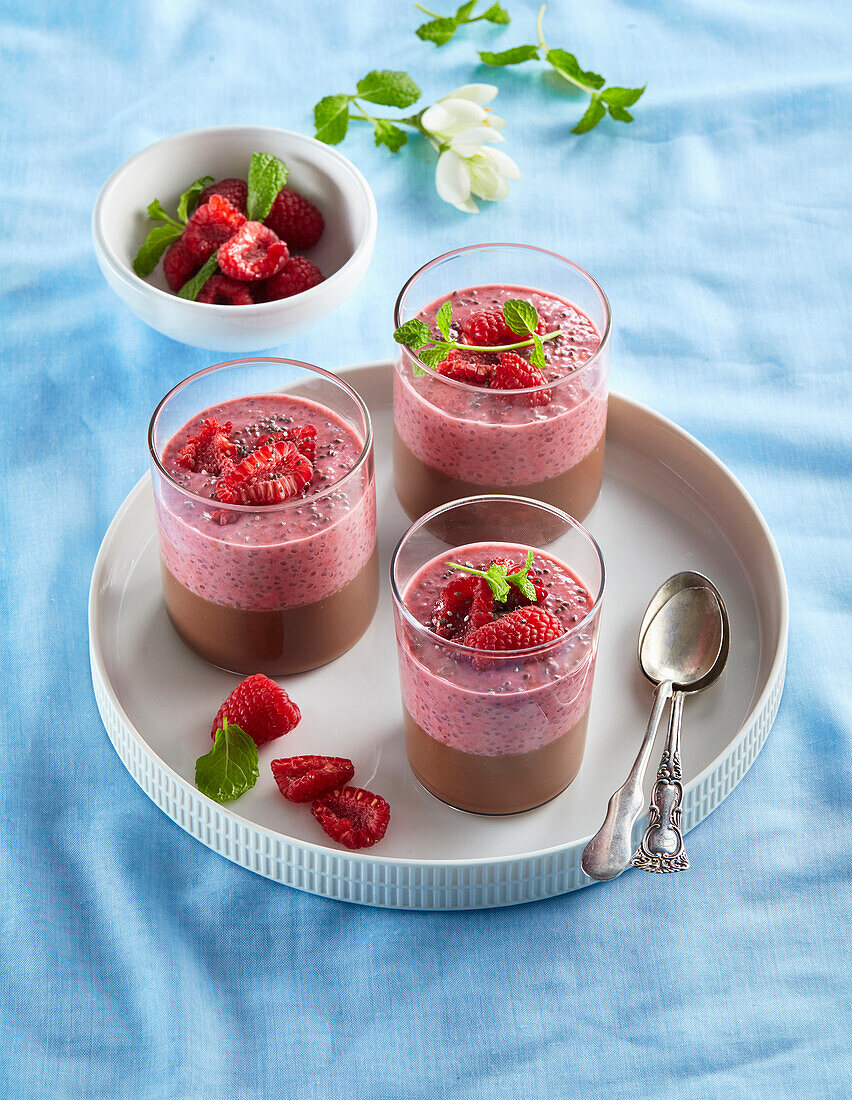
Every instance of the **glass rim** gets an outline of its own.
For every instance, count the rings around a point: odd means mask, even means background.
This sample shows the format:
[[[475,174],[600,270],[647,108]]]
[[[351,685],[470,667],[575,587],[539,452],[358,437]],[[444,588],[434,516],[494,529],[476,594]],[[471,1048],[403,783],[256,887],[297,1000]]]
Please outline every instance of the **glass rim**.
[[[507,494],[484,494],[454,500],[434,508],[412,524],[403,534],[394,548],[390,561],[390,583],[394,605],[412,626],[448,648],[452,652],[471,656],[486,655],[490,658],[502,658],[515,660],[533,655],[537,656],[564,645],[567,640],[581,632],[599,613],[606,585],[606,568],[600,545],[584,525],[562,509],[535,499]],[[526,504],[547,512],[568,523],[569,527],[581,534],[591,546],[597,558],[600,569],[600,579],[597,594],[593,594],[593,604],[583,619],[552,641],[522,650],[486,650],[470,647],[453,639],[444,639],[414,617],[405,604],[397,582],[395,567],[403,547],[414,533],[435,517],[447,511],[483,501],[498,503]]]
[[[149,454],[157,470],[166,480],[169,485],[189,499],[202,502],[205,506],[237,513],[276,513],[320,499],[336,491],[353,475],[360,469],[372,451],[373,443],[373,430],[371,416],[365,402],[352,386],[328,370],[299,360],[272,356],[251,356],[214,364],[192,374],[171,388],[157,404],[149,422],[147,437]],[[170,400],[191,383],[213,372],[250,364],[265,364],[284,364],[301,368],[309,374],[326,378],[353,398],[363,417],[365,428],[364,442],[361,451],[352,467],[335,482],[308,498],[300,496],[274,504],[256,505],[242,505],[225,503],[195,492],[179,484],[165,468],[154,446],[154,434],[159,417]]]
[[[590,358],[569,374],[538,386],[512,390],[492,390],[484,391],[482,387],[453,379],[425,366],[409,348],[400,345],[402,357],[408,356],[412,362],[417,362],[436,379],[467,392],[503,394],[509,393],[520,394],[544,391],[577,378],[596,362],[608,346],[612,328],[612,315],[610,303],[603,289],[590,273],[579,265],[558,253],[538,246],[511,242],[488,242],[479,244],[463,246],[437,256],[419,268],[406,280],[396,299],[393,312],[394,330],[400,327],[402,306],[405,296],[416,281],[437,264],[464,254],[492,249],[515,249],[540,254],[564,263],[589,282],[597,294],[604,310],[605,322],[599,345]]]

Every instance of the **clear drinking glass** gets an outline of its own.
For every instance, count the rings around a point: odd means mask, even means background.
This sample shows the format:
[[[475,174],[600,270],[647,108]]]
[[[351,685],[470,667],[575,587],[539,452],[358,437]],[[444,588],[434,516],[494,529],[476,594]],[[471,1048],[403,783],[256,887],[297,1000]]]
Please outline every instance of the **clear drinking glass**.
[[[390,567],[408,763],[418,780],[438,798],[462,810],[484,814],[507,814],[527,810],[554,798],[572,782],[582,763],[591,697],[605,575],[600,548],[584,527],[559,508],[527,499],[493,495],[466,499],[442,506],[415,522],[397,545]],[[440,637],[426,624],[437,592],[449,576],[458,575],[444,564],[450,560],[484,567],[493,556],[521,562],[529,548],[535,550],[534,563],[549,591],[544,605],[560,617],[567,630],[560,638],[531,650],[487,652]]]
[[[344,653],[362,636],[374,615],[378,593],[375,486],[372,427],[368,410],[356,392],[342,380],[318,367],[288,359],[248,358],[215,365],[185,379],[164,397],[153,414],[148,435],[166,609],[179,636],[201,657],[232,672],[285,675],[320,666]],[[283,429],[293,408],[290,398],[300,399],[294,417],[296,423],[317,422],[317,453],[323,452],[328,485],[283,502],[266,505],[223,504],[212,498],[214,477],[201,488],[173,462],[176,434],[194,434],[202,419],[214,416],[237,426],[264,418],[263,429]]]
[[[610,309],[604,292],[589,274],[567,259],[541,248],[516,244],[486,244],[462,248],[436,258],[413,275],[401,290],[393,312],[395,328],[453,296],[455,315],[459,315],[489,288],[502,287],[513,297],[534,301],[543,319],[551,308],[541,295],[575,307],[565,325],[579,344],[561,341],[546,345],[548,356],[557,356],[552,365],[568,372],[543,386],[519,391],[494,390],[451,379],[433,371],[415,376],[416,355],[401,347],[394,371],[394,470],[397,498],[412,520],[444,502],[470,495],[505,492],[543,500],[584,519],[598,496],[602,479],[608,388]]]

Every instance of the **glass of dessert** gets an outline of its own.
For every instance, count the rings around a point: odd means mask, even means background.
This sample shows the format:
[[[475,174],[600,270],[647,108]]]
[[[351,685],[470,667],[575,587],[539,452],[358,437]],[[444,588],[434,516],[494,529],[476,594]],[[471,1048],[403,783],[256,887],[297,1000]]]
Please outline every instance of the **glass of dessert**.
[[[553,799],[574,780],[583,758],[592,689],[604,583],[604,566],[599,547],[583,526],[559,508],[527,499],[494,495],[462,499],[434,510],[414,523],[398,544],[390,565],[407,754],[414,776],[435,796],[458,809],[481,814],[509,814],[527,810]]]
[[[378,593],[375,485],[372,426],[365,403],[347,383],[317,367],[288,359],[248,358],[213,366],[186,379],[169,392],[155,409],[148,433],[166,609],[179,636],[201,657],[232,672],[286,675],[318,667],[338,657],[358,641],[373,619]]]
[[[512,493],[554,504],[582,520],[598,497],[602,479],[608,390],[610,310],[605,294],[591,276],[567,259],[544,249],[518,244],[487,244],[462,248],[432,260],[409,279],[397,299],[394,315],[395,337],[401,345],[394,372],[394,472],[397,497],[411,520],[450,500],[475,494]],[[450,341],[460,345],[439,361],[430,349]]]

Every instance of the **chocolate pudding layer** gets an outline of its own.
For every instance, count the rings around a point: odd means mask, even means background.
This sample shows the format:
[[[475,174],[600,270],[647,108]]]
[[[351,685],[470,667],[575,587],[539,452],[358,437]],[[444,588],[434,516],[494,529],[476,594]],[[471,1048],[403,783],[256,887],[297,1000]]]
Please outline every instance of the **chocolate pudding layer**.
[[[175,578],[165,563],[161,562],[165,603],[171,621],[181,638],[200,656],[218,666],[236,673],[249,674],[261,672],[270,676],[285,676],[310,670],[332,661],[352,647],[363,635],[372,621],[378,598],[378,556],[375,548],[364,567],[340,589],[319,600],[301,605],[273,610],[252,610],[220,604],[200,597]]]
[[[455,807],[473,813],[489,815],[502,815],[522,812],[543,804],[560,794],[576,777],[583,758],[588,720],[588,708],[573,726],[555,739],[529,753],[494,755],[483,755],[464,752],[436,740],[422,729],[403,705],[403,715],[408,759],[414,775],[434,796]]]
[[[559,507],[578,520],[584,519],[596,501],[602,482],[604,459],[604,434],[584,458],[560,475],[529,484],[505,485],[478,484],[454,478],[423,462],[413,454],[394,428],[394,474],[396,494],[403,509],[413,521],[440,505],[470,496],[509,493],[542,501]]]

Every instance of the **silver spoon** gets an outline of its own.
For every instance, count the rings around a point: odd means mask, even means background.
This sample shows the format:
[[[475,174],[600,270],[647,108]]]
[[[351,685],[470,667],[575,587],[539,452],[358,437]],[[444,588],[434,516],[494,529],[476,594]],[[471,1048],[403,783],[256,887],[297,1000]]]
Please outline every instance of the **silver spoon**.
[[[581,862],[583,870],[592,878],[603,880],[615,877],[628,866],[632,852],[632,827],[643,806],[642,784],[662,713],[675,688],[688,688],[702,679],[714,664],[722,647],[723,637],[721,609],[713,591],[702,585],[677,591],[661,604],[641,637],[640,664],[646,676],[656,684],[654,704],[640,749],[627,780],[610,798],[605,819],[601,827],[585,848]]]
[[[680,757],[680,733],[685,695],[702,691],[718,679],[726,664],[730,646],[730,625],[726,607],[720,593],[708,578],[697,572],[682,572],[669,579],[661,588],[647,609],[640,631],[640,651],[645,632],[659,607],[679,590],[695,587],[705,587],[713,593],[718,603],[722,621],[722,645],[714,663],[705,676],[686,689],[675,688],[673,695],[667,736],[649,806],[649,823],[639,846],[630,861],[632,865],[647,871],[660,873],[681,871],[690,866],[684,847],[681,826],[681,807],[683,791]]]

